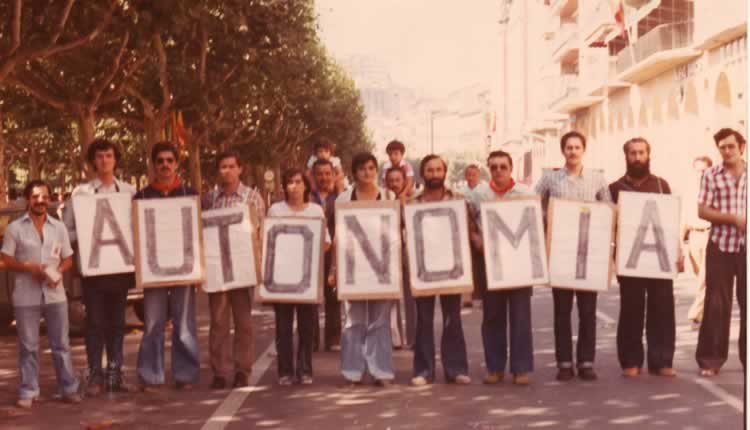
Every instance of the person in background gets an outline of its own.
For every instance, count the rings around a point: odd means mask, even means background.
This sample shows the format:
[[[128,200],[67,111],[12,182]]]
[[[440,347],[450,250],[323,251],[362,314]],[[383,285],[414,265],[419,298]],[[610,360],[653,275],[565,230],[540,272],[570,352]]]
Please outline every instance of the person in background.
[[[208,293],[210,314],[209,346],[211,367],[214,375],[211,385],[212,389],[220,390],[227,388],[230,378],[233,389],[248,386],[254,358],[254,340],[251,314],[254,287],[249,287],[217,292]],[[265,205],[261,195],[241,182],[243,167],[239,154],[233,151],[219,153],[216,160],[216,167],[218,171],[218,186],[204,195],[202,199],[202,210],[208,210],[248,205],[252,225],[257,228],[256,234],[265,215]],[[234,334],[231,333],[232,326],[230,318],[233,322]]]
[[[321,206],[323,209],[329,234],[333,236],[335,229],[335,202],[339,194],[335,189],[333,181],[334,175],[334,170],[331,160],[320,159],[315,161],[312,167],[315,189],[311,194],[311,201]],[[325,314],[324,343],[324,351],[340,351],[341,331],[341,304],[338,299],[335,285],[330,285],[326,283],[324,291],[324,310]],[[327,280],[330,273],[332,262],[332,252],[329,248],[324,257],[324,279]],[[315,331],[314,338],[314,351],[318,350],[317,345],[319,341],[319,320],[316,312],[314,320]]]
[[[385,175],[390,168],[395,167],[399,168],[403,171],[406,178],[405,193],[407,197],[414,195],[414,172],[412,166],[404,159],[405,151],[405,145],[401,142],[397,140],[393,140],[386,145],[386,150],[389,160],[384,163],[381,172],[381,184],[386,185]]]
[[[481,330],[487,373],[483,381],[486,384],[497,384],[504,380],[508,352],[510,348],[510,370],[513,376],[513,383],[517,385],[528,385],[531,381],[529,375],[534,369],[533,352],[533,342],[531,318],[531,306],[532,286],[525,286],[520,288],[491,291],[487,289],[486,279],[482,270],[481,289],[483,304],[483,314]],[[494,201],[508,197],[533,195],[532,191],[524,185],[515,182],[512,176],[513,162],[509,153],[497,150],[490,153],[487,160],[487,166],[491,175],[489,184],[479,184],[468,197],[473,222],[470,237],[473,249],[480,257],[481,265],[484,270],[484,246],[481,234],[481,218],[480,206],[482,201]]]
[[[646,324],[647,354],[647,365],[650,374],[669,377],[675,376],[673,365],[676,337],[675,306],[672,279],[659,279],[618,276],[621,308],[617,328],[617,350],[620,364],[626,377],[635,377],[640,374],[644,359],[643,337],[644,319]],[[650,173],[650,144],[645,138],[637,137],[627,141],[623,147],[626,160],[626,174],[608,187],[615,204],[621,191],[667,194],[671,194],[670,185],[663,179]],[[677,268],[682,270],[682,256],[681,251],[677,257]],[[654,254],[648,254],[642,258],[659,258]]]
[[[746,145],[745,137],[733,129],[722,128],[713,136],[723,162],[705,170],[702,178],[698,200],[698,216],[711,223],[710,239],[706,252],[706,293],[703,320],[700,327],[696,352],[696,360],[700,368],[700,375],[706,377],[716,376],[728,357],[733,288],[736,280],[736,292],[740,312],[739,356],[744,371],[746,356],[746,291],[747,283],[746,240],[747,180],[746,163],[743,156]]]
[[[469,384],[467,349],[461,321],[461,294],[445,294],[439,296],[442,313],[443,325],[440,353],[446,382],[464,385]],[[417,312],[416,338],[414,344],[414,376],[411,381],[412,385],[421,386],[435,382],[435,349],[434,330],[435,296],[415,297]],[[425,184],[424,191],[412,199],[413,202],[433,202],[449,200],[463,200],[464,196],[446,187],[447,164],[439,155],[431,154],[423,158],[420,164],[420,172]]]
[[[574,299],[578,302],[579,330],[576,351],[578,377],[588,381],[597,380],[597,375],[593,368],[595,354],[596,332],[596,312],[597,292],[575,291],[553,287],[555,348],[556,359],[558,368],[557,379],[561,381],[568,381],[575,377],[573,365],[571,317]],[[612,203],[608,185],[604,178],[603,172],[584,168],[583,159],[586,149],[586,138],[576,130],[563,135],[560,141],[560,148],[565,160],[564,168],[545,173],[535,187],[535,192],[541,196],[545,220],[550,197],[590,202],[594,201]]]
[[[123,382],[122,369],[124,359],[123,346],[125,332],[128,289],[136,287],[133,273],[96,276],[82,276],[83,301],[86,308],[86,350],[89,369],[89,378],[86,385],[86,396],[93,397],[99,395],[105,386],[108,391],[130,391],[131,387]],[[104,139],[97,139],[88,146],[87,160],[92,167],[96,177],[89,182],[76,187],[72,196],[117,193],[122,193],[132,198],[136,191],[130,184],[115,178],[114,173],[121,158],[120,149],[113,143]],[[64,206],[63,219],[72,242],[77,243],[77,236],[73,200],[69,198]],[[102,367],[102,359],[105,348],[107,355],[106,374]]]
[[[464,170],[464,177],[466,184],[462,192],[465,195],[467,195],[475,190],[481,184],[485,184],[487,183],[481,180],[481,170],[478,164],[472,163],[467,166]]]
[[[360,384],[366,372],[369,371],[377,386],[386,387],[391,385],[395,375],[393,365],[390,314],[392,300],[350,300],[345,302],[345,324],[342,336],[341,370],[344,377],[350,385]],[[377,160],[370,152],[363,152],[355,155],[352,160],[352,171],[355,179],[354,184],[337,198],[336,202],[394,200],[393,193],[377,186]],[[334,266],[329,277],[329,284],[336,284],[336,259],[334,250],[333,262]]]
[[[167,319],[172,321],[172,358],[171,362],[172,374],[176,390],[190,390],[200,377],[200,360],[195,311],[196,301],[195,285],[179,285],[175,286],[144,289],[144,331],[138,353],[137,371],[142,391],[154,393],[165,381],[164,362],[164,341]],[[155,169],[155,180],[135,195],[133,199],[172,198],[198,195],[197,191],[182,182],[177,174],[179,163],[179,150],[171,142],[156,142],[151,151],[151,160]]]
[[[691,265],[691,269],[696,276],[698,281],[698,288],[695,294],[695,298],[688,311],[688,319],[692,322],[695,329],[699,328],[703,316],[705,297],[706,281],[705,258],[709,235],[710,227],[710,223],[698,217],[697,207],[692,205],[683,205],[687,212],[685,216],[686,223],[683,238],[684,244],[688,246],[688,253]],[[696,158],[693,162],[693,169],[697,173],[696,190],[699,189],[700,181],[705,170],[713,166],[712,160],[707,156],[702,156]],[[698,190],[694,193],[697,197]]]
[[[336,156],[333,156],[334,145],[326,139],[321,139],[315,143],[313,150],[314,154],[308,158],[306,175],[309,181],[314,185],[313,171],[312,171],[314,164],[317,160],[326,160],[330,162],[334,170],[333,177],[333,189],[338,193],[342,192],[345,187],[345,179],[340,158]]]
[[[313,384],[312,358],[315,310],[316,304],[275,303],[274,307],[276,324],[276,337],[275,342],[278,355],[277,363],[279,379],[278,384],[282,386],[289,386],[296,382],[306,385]],[[325,215],[321,206],[310,202],[311,185],[301,169],[290,169],[283,174],[281,184],[286,200],[273,204],[269,209],[267,217],[300,217],[325,219]],[[298,340],[296,366],[294,360],[293,329],[295,311],[297,316]],[[327,249],[330,245],[331,241],[326,228],[324,233]]]
[[[27,184],[23,194],[28,204],[26,214],[10,223],[5,232],[1,253],[3,263],[7,269],[16,273],[12,300],[18,336],[18,362],[20,383],[16,405],[21,408],[29,409],[40,394],[38,378],[39,360],[38,354],[40,321],[44,318],[55,372],[63,401],[69,403],[81,403],[81,398],[78,392],[79,385],[72,362],[69,338],[68,308],[65,290],[62,281],[62,274],[72,267],[73,254],[65,224],[48,215],[49,186],[41,180],[33,180]]]
[[[401,309],[401,304],[397,302],[391,313],[391,320],[394,325],[395,332],[394,343],[397,349],[405,347],[411,349],[413,347],[416,331],[416,304],[412,295],[409,280],[408,262],[404,240],[403,221],[403,211],[402,214],[402,274],[404,315],[406,319],[406,329],[404,333],[404,327]],[[393,191],[397,199],[401,202],[402,210],[407,198],[406,193],[406,177],[402,169],[395,167],[391,167],[386,173],[386,185],[389,190]]]

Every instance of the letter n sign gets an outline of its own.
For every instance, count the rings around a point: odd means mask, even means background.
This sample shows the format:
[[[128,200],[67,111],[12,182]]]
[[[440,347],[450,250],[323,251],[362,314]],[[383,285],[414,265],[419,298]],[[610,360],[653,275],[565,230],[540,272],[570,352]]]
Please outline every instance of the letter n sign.
[[[481,203],[481,225],[488,290],[512,289],[520,287],[547,284],[549,278],[544,238],[541,203],[539,197],[517,197]]]
[[[668,279],[675,279],[678,274],[676,264],[680,239],[680,200],[678,196],[651,193],[621,192],[618,199],[618,235],[616,255],[618,275],[643,278]]]
[[[414,296],[421,296],[447,294],[459,294],[472,291],[473,287],[471,255],[469,245],[468,223],[466,202],[462,199],[423,203],[413,203],[405,206],[404,213],[406,232],[406,240],[411,290]]]
[[[136,257],[136,282],[139,287],[157,287],[178,285],[201,284],[205,281],[204,259],[202,237],[202,224],[199,209],[200,205],[198,196],[134,200],[133,205],[134,230]]]
[[[339,300],[399,299],[402,295],[401,286],[402,267],[401,262],[401,228],[399,203],[395,201],[336,202],[336,245],[337,287]]]
[[[271,217],[264,220],[262,230],[263,239],[262,280],[259,296],[263,302],[308,303],[321,303],[324,285],[323,272],[323,247],[325,230],[321,218],[284,217]]]

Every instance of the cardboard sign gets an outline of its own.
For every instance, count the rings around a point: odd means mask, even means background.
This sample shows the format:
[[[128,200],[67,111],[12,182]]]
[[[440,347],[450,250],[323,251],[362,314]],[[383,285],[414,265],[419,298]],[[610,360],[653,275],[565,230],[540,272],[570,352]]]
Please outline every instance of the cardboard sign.
[[[473,291],[472,264],[469,243],[468,223],[466,202],[462,199],[436,202],[407,204],[404,208],[406,239],[411,289],[413,296],[421,296],[464,293]]]
[[[398,201],[336,202],[336,258],[338,299],[345,300],[400,299],[402,295],[401,239],[400,208]]]
[[[78,244],[81,272],[84,277],[132,272],[135,270],[135,266],[132,225],[131,221],[132,205],[132,197],[124,192],[107,194],[83,194],[73,196],[73,206]]]
[[[200,284],[205,281],[204,260],[202,241],[202,224],[199,210],[200,202],[197,196],[134,200],[133,208],[136,272],[136,283],[139,288],[158,287],[177,285]]]
[[[253,240],[256,235],[251,223],[248,205],[242,205],[237,207],[210,210],[202,212],[202,218],[205,259],[206,267],[206,281],[203,285],[204,292],[211,293],[253,286],[258,284],[256,253]]]
[[[618,199],[617,270],[618,275],[641,278],[664,279],[674,279],[678,276],[677,260],[680,243],[680,200],[678,196],[651,193],[621,192]]]
[[[551,198],[548,210],[548,226],[547,239],[549,259],[550,286],[558,288],[566,288],[591,291],[605,291],[609,286],[612,274],[612,243],[614,238],[615,212],[613,205],[606,203],[585,202]]]
[[[482,202],[480,206],[482,237],[488,290],[510,289],[549,283],[549,275],[545,245],[541,201],[539,197],[531,196],[529,197],[512,197],[496,201]]]
[[[323,298],[324,279],[323,274],[324,241],[326,232],[323,218],[283,217],[269,217],[264,220],[262,229],[263,233],[262,270],[263,274],[259,297],[264,302],[307,303],[321,303]]]

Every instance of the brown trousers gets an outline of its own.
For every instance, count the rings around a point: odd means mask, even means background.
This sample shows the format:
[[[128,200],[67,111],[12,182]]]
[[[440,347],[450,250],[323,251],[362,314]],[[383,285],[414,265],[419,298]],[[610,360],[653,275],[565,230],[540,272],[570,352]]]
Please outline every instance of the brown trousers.
[[[254,342],[251,317],[253,289],[242,288],[224,292],[210,293],[209,297],[210,313],[211,317],[209,339],[210,361],[211,367],[215,376],[230,379],[233,371],[237,373],[242,373],[248,377],[251,373],[254,355]],[[233,316],[234,328],[234,339],[231,343],[231,326],[230,315]]]
[[[728,253],[722,252],[714,242],[708,242],[706,258],[706,294],[703,320],[700,328],[696,353],[696,360],[701,369],[720,369],[728,358],[734,282],[736,278],[736,294],[740,309],[740,320],[739,353],[741,362],[744,368],[745,363],[746,309],[746,252]]]

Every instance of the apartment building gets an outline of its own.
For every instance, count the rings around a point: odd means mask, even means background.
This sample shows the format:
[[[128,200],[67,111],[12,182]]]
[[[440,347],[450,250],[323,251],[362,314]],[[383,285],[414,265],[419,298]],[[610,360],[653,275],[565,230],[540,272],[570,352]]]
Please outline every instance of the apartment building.
[[[499,3],[505,17],[501,22],[501,82],[495,109],[502,118],[501,146],[511,151],[517,159],[518,176],[531,174],[531,182],[539,178],[542,168],[560,166],[559,135],[570,130],[578,130],[588,137],[587,166],[605,169],[607,179],[614,180],[625,172],[622,145],[629,137],[642,136],[652,142],[652,171],[668,180],[682,197],[684,208],[694,207],[696,179],[691,167],[694,157],[706,155],[719,162],[711,135],[720,127],[732,127],[745,133],[747,125],[746,77],[747,73],[747,4],[744,0],[503,0]]]

